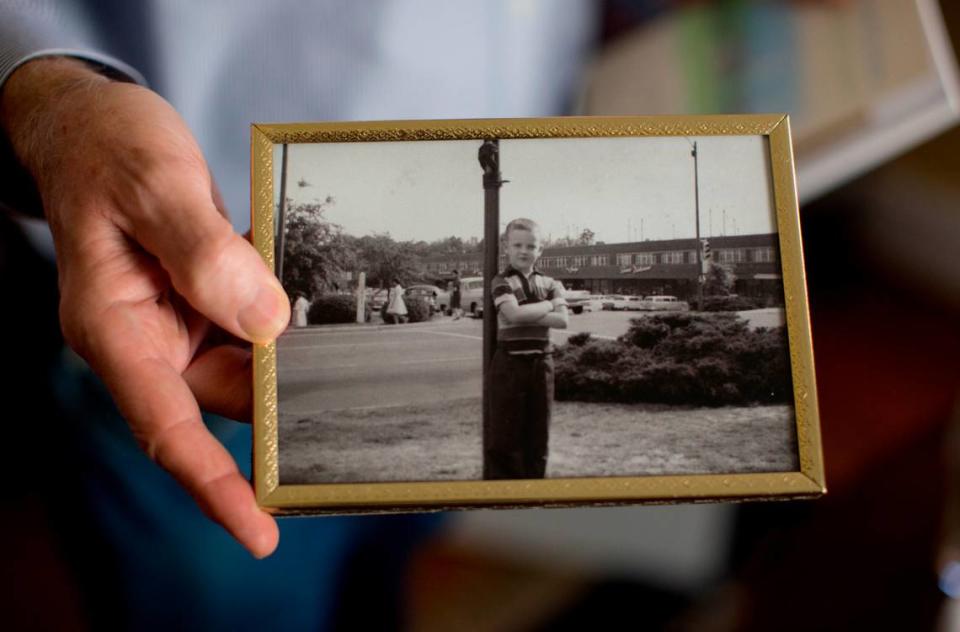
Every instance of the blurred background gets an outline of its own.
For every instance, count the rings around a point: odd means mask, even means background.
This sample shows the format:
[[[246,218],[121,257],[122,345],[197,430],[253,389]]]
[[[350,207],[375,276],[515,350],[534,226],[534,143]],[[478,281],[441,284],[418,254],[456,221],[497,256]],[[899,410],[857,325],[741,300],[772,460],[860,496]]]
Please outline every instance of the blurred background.
[[[389,535],[355,551],[339,586],[338,627],[424,630],[561,630],[620,626],[652,630],[960,630],[960,623],[938,582],[938,572],[960,547],[955,480],[946,474],[960,458],[960,447],[947,448],[952,426],[960,426],[960,328],[960,187],[955,160],[960,144],[954,56],[960,31],[960,6],[954,2],[895,0],[760,2],[607,1],[603,3],[602,34],[575,108],[586,114],[710,113],[787,111],[793,119],[828,496],[816,501],[716,505],[465,512],[450,515],[442,528],[401,561],[390,558]],[[92,608],[110,609],[109,602],[91,605],[72,568],[97,566],[101,534],[83,531],[85,507],[63,489],[73,456],[57,441],[36,450],[38,429],[28,422],[59,414],[35,377],[59,351],[54,269],[49,261],[32,253],[12,221],[2,216],[0,260],[5,296],[24,296],[27,309],[0,309],[7,345],[2,380],[14,396],[5,409],[7,455],[0,462],[10,488],[0,532],[9,546],[2,580],[3,610],[11,629],[88,629]],[[386,583],[384,569],[403,563],[402,583]]]
[[[461,514],[416,557],[410,586],[415,630],[555,630],[618,626],[654,630],[954,630],[960,623],[938,586],[938,574],[958,525],[944,526],[950,512],[946,471],[960,454],[946,449],[945,437],[958,416],[960,331],[960,179],[955,156],[960,152],[954,49],[960,32],[960,6],[954,3],[896,1],[759,3],[739,2],[639,3],[608,1],[603,47],[589,71],[579,108],[587,115],[789,111],[794,135],[828,495],[819,501],[729,505],[482,512]]]

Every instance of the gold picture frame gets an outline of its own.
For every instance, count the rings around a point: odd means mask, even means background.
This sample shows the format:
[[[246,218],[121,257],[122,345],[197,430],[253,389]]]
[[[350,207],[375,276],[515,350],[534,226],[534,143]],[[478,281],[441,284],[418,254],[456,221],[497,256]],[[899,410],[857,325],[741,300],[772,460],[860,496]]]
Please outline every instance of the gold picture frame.
[[[252,241],[268,266],[275,268],[278,146],[298,144],[389,143],[412,141],[475,141],[478,145],[485,140],[550,139],[761,137],[770,171],[757,177],[768,178],[778,243],[793,395],[792,399],[796,445],[796,467],[784,471],[556,478],[505,480],[447,480],[290,484],[281,481],[280,466],[277,343],[254,345],[253,483],[259,506],[275,514],[436,511],[457,508],[600,505],[778,499],[818,497],[826,492],[823,464],[790,126],[786,114],[758,115],[607,117],[260,124],[252,124]]]

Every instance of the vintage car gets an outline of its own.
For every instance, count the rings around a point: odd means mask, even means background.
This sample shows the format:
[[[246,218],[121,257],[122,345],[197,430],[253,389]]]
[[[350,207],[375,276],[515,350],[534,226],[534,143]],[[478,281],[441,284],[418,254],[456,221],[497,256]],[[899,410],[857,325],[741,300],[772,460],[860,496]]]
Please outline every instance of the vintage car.
[[[577,301],[574,307],[577,309],[572,309],[573,313],[592,312],[602,311],[605,297],[601,295],[590,294],[585,297],[577,300]]]
[[[607,310],[620,311],[633,309],[638,310],[639,303],[642,299],[638,296],[614,295],[608,295],[603,298],[602,305],[602,309]]]
[[[652,295],[644,298],[642,302],[642,310],[647,311],[685,311],[689,310],[689,304],[685,301],[679,300],[676,296],[662,295]]]
[[[404,297],[417,297],[424,298],[431,306],[433,312],[448,313],[450,304],[450,293],[435,285],[423,284],[408,286],[404,291]]]
[[[365,300],[367,305],[371,310],[376,311],[380,310],[387,300],[388,294],[388,289],[367,288],[365,295]]]
[[[585,290],[565,290],[565,297],[569,311],[574,314],[579,314],[585,311],[585,306],[590,296],[589,292]]]
[[[646,309],[645,304],[645,299],[640,296],[627,296],[625,301],[623,303],[623,309],[627,311],[643,311]]]
[[[483,277],[465,277],[461,279],[461,307],[465,313],[480,318],[483,316],[484,293]]]

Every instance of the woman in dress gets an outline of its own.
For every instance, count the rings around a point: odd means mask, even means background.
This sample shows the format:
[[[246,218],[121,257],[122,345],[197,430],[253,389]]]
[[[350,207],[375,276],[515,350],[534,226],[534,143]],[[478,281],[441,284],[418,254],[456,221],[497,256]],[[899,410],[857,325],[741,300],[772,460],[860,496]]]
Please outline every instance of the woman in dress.
[[[297,297],[293,304],[292,309],[293,315],[292,319],[294,327],[306,327],[308,323],[307,318],[307,314],[310,306],[310,302],[302,292],[298,292]]]
[[[387,313],[392,323],[407,323],[407,308],[403,299],[403,290],[399,278],[393,278],[393,286],[389,291]]]

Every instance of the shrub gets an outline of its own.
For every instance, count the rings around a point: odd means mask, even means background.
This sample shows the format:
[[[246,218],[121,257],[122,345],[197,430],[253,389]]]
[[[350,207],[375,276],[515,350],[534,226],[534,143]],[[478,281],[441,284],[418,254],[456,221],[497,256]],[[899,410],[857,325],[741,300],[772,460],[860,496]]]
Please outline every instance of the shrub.
[[[432,311],[430,303],[424,297],[405,297],[404,300],[406,304],[408,312],[408,321],[412,323],[430,320],[432,316]]]
[[[646,349],[652,349],[662,340],[669,336],[671,329],[668,323],[663,322],[659,319],[649,318],[636,318],[631,320],[631,326],[627,333],[622,336],[621,340],[626,343],[634,346]]]
[[[568,344],[575,346],[582,346],[591,340],[591,334],[588,332],[581,332],[576,334],[569,336],[567,340]]]
[[[557,399],[593,401],[642,402],[696,405],[724,405],[789,401],[791,396],[790,364],[785,328],[751,330],[745,320],[731,313],[701,314],[676,313],[634,319],[628,332],[615,341],[588,339],[560,347],[555,354]]]
[[[427,321],[432,317],[432,311],[430,303],[424,298],[420,297],[404,297],[403,299],[407,309],[407,322],[413,323]],[[388,324],[394,324],[391,315],[387,314],[388,303],[384,303],[380,310],[383,321]]]
[[[750,297],[738,296],[704,296],[700,310],[707,312],[742,311],[756,309],[764,306],[764,301]]]
[[[308,324],[314,324],[351,323],[356,321],[356,300],[352,295],[342,294],[325,294],[318,297],[312,302],[307,314]],[[365,320],[370,321],[370,308],[365,307]]]

